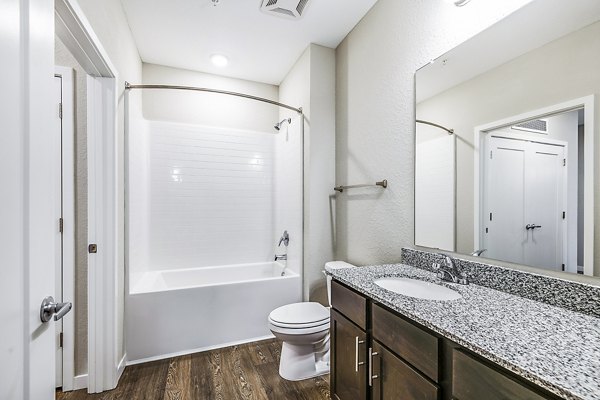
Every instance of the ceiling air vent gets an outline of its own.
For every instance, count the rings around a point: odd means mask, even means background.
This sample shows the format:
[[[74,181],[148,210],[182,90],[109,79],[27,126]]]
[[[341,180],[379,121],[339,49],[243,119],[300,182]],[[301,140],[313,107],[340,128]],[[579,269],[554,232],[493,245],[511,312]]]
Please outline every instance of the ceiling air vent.
[[[511,128],[516,130],[520,130],[530,132],[542,134],[548,134],[548,121],[541,119],[534,119],[517,125],[513,125]]]
[[[264,13],[295,20],[301,19],[306,11],[309,0],[262,0],[260,9]]]

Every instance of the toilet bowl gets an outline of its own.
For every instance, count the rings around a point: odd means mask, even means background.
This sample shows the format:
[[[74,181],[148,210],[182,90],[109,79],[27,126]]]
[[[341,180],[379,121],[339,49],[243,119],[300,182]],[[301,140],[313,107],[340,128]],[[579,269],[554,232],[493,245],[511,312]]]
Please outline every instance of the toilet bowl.
[[[269,327],[274,336],[283,341],[281,353],[279,371],[280,376],[288,380],[295,381],[307,379],[329,373],[329,337],[330,315],[329,308],[315,302],[304,302],[285,305],[274,310],[270,314],[268,320]],[[325,264],[329,268],[349,268],[354,266],[344,262],[336,261]],[[327,275],[327,287],[329,304],[331,302],[331,277]]]

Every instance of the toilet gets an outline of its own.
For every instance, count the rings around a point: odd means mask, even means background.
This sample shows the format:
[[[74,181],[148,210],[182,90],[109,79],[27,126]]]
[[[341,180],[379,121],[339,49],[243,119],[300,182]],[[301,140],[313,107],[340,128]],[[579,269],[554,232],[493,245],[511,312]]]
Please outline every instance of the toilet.
[[[303,302],[285,305],[272,311],[268,318],[269,327],[274,336],[283,342],[281,353],[279,372],[280,376],[287,380],[296,381],[307,379],[329,373],[329,337],[330,315],[329,307],[325,307],[319,303],[313,302]],[[355,265],[340,261],[327,262],[326,266],[331,269],[351,268]],[[329,306],[331,306],[331,276],[326,275]]]

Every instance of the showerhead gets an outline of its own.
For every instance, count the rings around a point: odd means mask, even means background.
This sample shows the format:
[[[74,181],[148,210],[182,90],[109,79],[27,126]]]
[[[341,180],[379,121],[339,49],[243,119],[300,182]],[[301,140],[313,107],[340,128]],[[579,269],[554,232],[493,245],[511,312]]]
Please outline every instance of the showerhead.
[[[287,122],[289,124],[291,124],[291,118],[286,118],[288,119],[284,119],[278,123],[274,125],[274,128],[278,131],[280,131],[281,128],[284,123]]]

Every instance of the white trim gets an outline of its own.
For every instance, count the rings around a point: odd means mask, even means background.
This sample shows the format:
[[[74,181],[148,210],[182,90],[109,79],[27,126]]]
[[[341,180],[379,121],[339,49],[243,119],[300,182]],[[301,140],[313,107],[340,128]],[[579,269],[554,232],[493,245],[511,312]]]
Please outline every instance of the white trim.
[[[87,388],[88,384],[88,374],[81,374],[83,375],[78,375],[73,378],[73,386],[72,390],[78,390]]]
[[[55,29],[58,36],[88,74],[105,78],[96,78],[88,93],[88,227],[89,243],[98,243],[99,252],[88,258],[88,393],[96,393],[116,387],[118,380],[118,344],[117,319],[118,315],[117,292],[118,283],[117,274],[118,263],[117,256],[117,155],[116,139],[117,125],[117,71],[76,0],[56,0],[55,5]]]
[[[117,317],[118,313],[117,294],[117,270],[118,266],[117,251],[117,215],[116,120],[116,80],[112,78],[96,78],[88,76],[87,85],[88,109],[88,123],[87,127],[88,147],[88,233],[89,243],[97,244],[97,254],[88,254],[88,322],[89,326],[88,361],[88,393],[96,393],[116,387],[118,362],[117,357]]]
[[[520,123],[535,118],[543,118],[551,115],[578,109],[584,107],[584,118],[584,216],[584,275],[593,276],[594,268],[594,187],[595,165],[594,155],[595,149],[594,135],[596,130],[595,123],[595,95],[590,95],[528,112],[475,127],[474,132],[474,248],[479,250],[481,241],[479,226],[483,217],[482,196],[480,189],[482,185],[482,179],[480,169],[482,157],[486,155],[480,150],[485,149],[485,136],[488,132]]]
[[[93,76],[111,77],[115,77],[117,69],[115,68],[95,33],[91,25],[85,16],[76,0],[55,0],[55,30],[56,34],[87,73]]]
[[[118,365],[117,370],[117,381],[119,380],[122,375],[127,364],[127,353],[125,353],[121,359]]]
[[[75,309],[79,306],[75,301],[75,172],[75,152],[74,145],[75,139],[74,116],[74,74],[71,68],[55,66],[55,74],[61,76],[62,80],[62,188],[63,246],[62,301],[73,301],[73,309],[62,319],[63,327],[63,358],[62,385],[63,391],[73,390],[74,384],[74,365]]]
[[[271,334],[271,335],[262,336],[243,340],[225,343],[217,345],[198,348],[155,356],[145,358],[136,360],[128,360],[126,365],[128,366],[161,360],[176,357],[197,353],[223,348],[259,341],[271,339],[275,338],[275,336]]]

